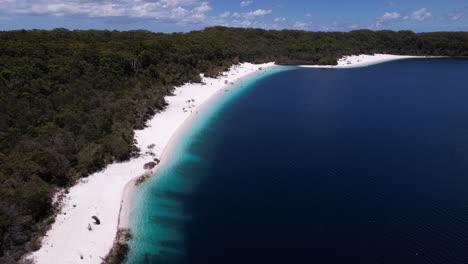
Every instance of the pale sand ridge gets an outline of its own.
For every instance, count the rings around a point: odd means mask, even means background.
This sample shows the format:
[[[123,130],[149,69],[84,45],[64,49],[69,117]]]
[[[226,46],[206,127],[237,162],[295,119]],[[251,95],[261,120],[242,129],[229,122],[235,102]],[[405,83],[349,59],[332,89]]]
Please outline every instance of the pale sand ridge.
[[[349,68],[362,67],[382,63],[390,61],[406,59],[427,58],[436,58],[433,56],[414,56],[402,55],[380,54],[375,54],[373,55],[359,55],[345,56],[338,60],[336,65],[302,65],[299,67],[310,68]]]

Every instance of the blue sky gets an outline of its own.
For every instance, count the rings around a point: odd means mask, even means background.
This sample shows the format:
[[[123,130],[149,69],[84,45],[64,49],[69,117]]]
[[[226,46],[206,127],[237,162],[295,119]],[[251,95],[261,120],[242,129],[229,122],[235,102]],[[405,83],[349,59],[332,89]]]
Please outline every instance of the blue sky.
[[[357,29],[373,29],[412,30],[417,32],[438,31],[468,31],[468,0],[408,0],[404,1],[366,0],[321,0],[317,1],[297,0],[152,0],[0,0],[0,30],[25,29],[51,29],[61,27],[71,29],[99,29],[122,30],[143,29],[159,32],[182,32],[200,29],[209,26],[219,25],[235,27],[256,27],[270,29],[296,29],[318,31],[347,31]]]

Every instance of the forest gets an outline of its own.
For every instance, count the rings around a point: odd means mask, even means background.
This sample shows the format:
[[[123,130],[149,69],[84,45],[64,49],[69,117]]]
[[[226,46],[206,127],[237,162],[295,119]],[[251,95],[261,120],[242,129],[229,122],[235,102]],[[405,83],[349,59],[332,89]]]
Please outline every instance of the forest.
[[[461,57],[468,56],[468,32],[439,32],[425,33],[359,30],[348,32],[311,32],[291,30],[273,30],[215,27],[199,31],[167,34],[139,30],[122,32],[116,31],[78,30],[57,29],[53,30],[21,30],[0,32],[0,263],[15,263],[23,254],[40,248],[40,238],[54,220],[56,205],[51,202],[57,190],[70,187],[79,179],[102,169],[111,162],[127,160],[140,152],[135,146],[133,130],[144,128],[146,121],[166,106],[164,96],[170,96],[174,87],[190,81],[199,82],[201,73],[210,76],[215,76],[232,65],[242,62],[260,63],[274,61],[279,64],[336,64],[337,59],[344,55],[384,53],[408,55],[431,55]]]

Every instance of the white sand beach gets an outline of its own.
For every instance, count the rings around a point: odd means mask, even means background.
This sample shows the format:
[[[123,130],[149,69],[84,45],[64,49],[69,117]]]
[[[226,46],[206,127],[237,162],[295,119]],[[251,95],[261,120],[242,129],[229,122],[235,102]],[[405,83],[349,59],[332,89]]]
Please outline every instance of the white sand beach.
[[[145,170],[142,166],[156,158],[161,158],[171,139],[183,124],[199,111],[202,104],[223,91],[226,86],[252,74],[260,74],[277,66],[273,63],[257,64],[244,63],[234,66],[218,78],[203,78],[203,83],[187,84],[176,88],[173,96],[167,96],[168,107],[147,122],[147,128],[135,132],[135,138],[142,155],[126,162],[111,164],[102,171],[95,173],[84,179],[80,180],[78,184],[71,188],[65,198],[60,212],[51,228],[43,239],[41,249],[27,256],[38,264],[72,264],[76,263],[99,264],[112,247],[119,225],[119,213],[123,204],[123,209],[120,226],[126,226],[128,218],[128,197],[131,196],[133,180],[146,173],[153,173],[157,166],[152,170]],[[339,60],[337,66],[331,66],[309,65],[300,67],[319,68],[347,68],[364,66],[394,60],[422,57],[377,54],[373,55],[346,56]],[[102,222],[98,225],[94,224],[93,216],[97,216]],[[148,146],[154,144],[152,151],[153,155],[148,154]],[[125,205],[122,200],[126,201]]]
[[[168,107],[147,122],[147,128],[135,132],[135,138],[141,151],[141,156],[126,162],[111,164],[102,171],[95,173],[84,179],[70,189],[63,202],[61,210],[54,223],[42,241],[42,246],[40,250],[31,254],[27,258],[32,259],[38,264],[71,264],[75,263],[98,264],[110,252],[119,224],[119,214],[123,200],[131,194],[132,190],[130,182],[145,173],[153,173],[157,166],[152,170],[144,170],[144,165],[156,158],[160,159],[164,150],[169,144],[170,140],[177,131],[190,117],[200,111],[200,106],[210,98],[222,92],[226,86],[252,74],[261,74],[275,67],[275,63],[257,64],[244,63],[234,66],[218,78],[203,78],[203,83],[186,84],[175,89],[174,96],[167,96]],[[100,225],[95,224],[91,216],[96,216],[102,221]],[[154,144],[153,155],[148,154],[148,146]],[[122,219],[128,218],[124,211]],[[125,226],[126,222],[120,225]]]
[[[402,55],[380,54],[375,54],[373,55],[359,55],[345,56],[338,60],[336,65],[302,65],[299,67],[310,68],[349,68],[362,67],[382,63],[390,61],[406,59],[423,58],[434,58],[427,56],[412,56]]]

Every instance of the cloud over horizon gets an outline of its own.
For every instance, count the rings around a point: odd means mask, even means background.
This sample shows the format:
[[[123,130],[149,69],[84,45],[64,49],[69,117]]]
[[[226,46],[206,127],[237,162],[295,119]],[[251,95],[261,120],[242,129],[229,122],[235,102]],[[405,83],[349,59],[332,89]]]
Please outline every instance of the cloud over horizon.
[[[465,18],[466,14],[467,10],[468,12],[468,7],[463,7],[465,8],[458,8],[451,12],[447,14],[446,18],[450,21],[458,21],[464,18]]]
[[[413,19],[419,21],[424,21],[433,18],[433,17],[432,13],[428,12],[427,8],[421,8],[420,10],[414,11],[411,17]]]
[[[71,16],[93,18],[116,18],[133,20],[137,19],[142,20],[151,20],[164,23],[176,23],[197,24],[206,22],[207,16],[205,14],[213,8],[205,1],[191,0],[114,0],[116,1],[106,0],[95,1],[87,0],[71,0],[65,3],[60,0],[0,0],[0,9],[5,10],[18,15],[41,15],[64,16]]]
[[[336,8],[330,9],[330,5],[326,3],[319,5],[309,5],[306,0],[293,0],[280,4],[274,4],[264,1],[246,0],[230,1],[200,0],[50,0],[0,0],[0,20],[11,28],[17,28],[21,25],[32,26],[43,25],[35,21],[46,21],[46,27],[69,25],[76,28],[89,28],[100,27],[121,29],[146,28],[152,30],[161,24],[168,31],[177,29],[190,30],[214,25],[248,27],[263,27],[261,28],[347,31],[359,28],[368,28],[376,30],[385,28],[404,29],[424,29],[439,24],[450,25],[455,29],[467,30],[466,19],[467,7],[459,7],[453,5],[443,10],[440,3],[438,7],[419,0],[421,5],[408,9],[406,3],[395,0],[389,0],[375,4],[367,2],[367,8],[352,12],[345,8],[341,10]]]
[[[375,19],[375,23],[369,26],[370,29],[379,29],[385,26],[394,25],[397,23],[410,20],[418,22],[423,22],[434,18],[433,13],[429,12],[427,8],[422,8],[411,13],[411,15],[405,15],[401,13],[397,12],[385,12],[383,15],[379,16]]]
[[[245,17],[249,18],[261,16],[264,16],[272,13],[272,11],[271,9],[267,10],[261,9],[257,9],[257,10],[249,12],[245,14]]]

